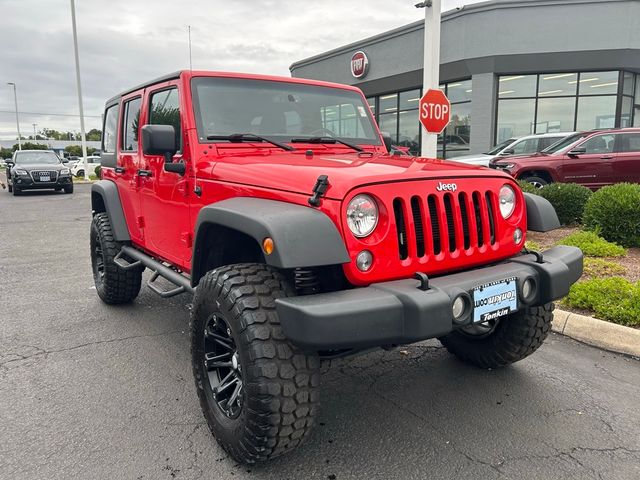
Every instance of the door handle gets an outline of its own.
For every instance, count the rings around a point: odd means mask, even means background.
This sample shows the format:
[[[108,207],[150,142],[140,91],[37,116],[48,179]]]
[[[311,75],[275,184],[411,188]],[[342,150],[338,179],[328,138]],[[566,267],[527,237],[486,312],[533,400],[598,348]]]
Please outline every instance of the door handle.
[[[612,155],[605,155],[600,157],[601,159],[608,160],[614,158],[614,156]]]
[[[137,174],[139,177],[143,177],[148,178],[152,176],[152,171],[148,170],[139,169],[137,172]]]
[[[116,173],[120,174],[125,173],[125,168],[121,167],[115,167],[114,169],[115,173]]]

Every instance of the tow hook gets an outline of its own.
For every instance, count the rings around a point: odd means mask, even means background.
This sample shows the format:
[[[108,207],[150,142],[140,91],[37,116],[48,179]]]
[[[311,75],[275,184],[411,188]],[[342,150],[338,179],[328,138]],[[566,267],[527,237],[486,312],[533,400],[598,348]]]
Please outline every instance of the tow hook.
[[[429,282],[429,278],[426,273],[421,272],[417,272],[414,274],[414,278],[420,281],[420,285],[417,288],[423,291],[427,291],[430,290]]]

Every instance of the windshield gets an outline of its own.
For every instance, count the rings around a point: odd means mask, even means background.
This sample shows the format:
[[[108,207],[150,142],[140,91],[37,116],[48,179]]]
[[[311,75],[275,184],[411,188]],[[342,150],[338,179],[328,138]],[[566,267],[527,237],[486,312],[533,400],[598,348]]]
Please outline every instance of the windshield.
[[[328,87],[273,81],[231,78],[197,77],[192,80],[193,101],[199,140],[204,143],[208,136],[222,136],[236,134],[253,134],[289,143],[292,138],[330,136],[357,144],[379,145],[380,141],[368,108],[360,94],[354,91]]]
[[[557,153],[569,146],[588,136],[589,135],[588,131],[583,133],[573,134],[560,140],[541,151],[541,153],[548,154],[552,154]]]
[[[39,164],[59,164],[60,160],[58,156],[53,152],[43,151],[37,152],[15,152],[15,163],[20,165]]]
[[[514,137],[504,141],[495,146],[495,147],[487,152],[485,153],[488,155],[496,155],[507,146],[516,141]]]

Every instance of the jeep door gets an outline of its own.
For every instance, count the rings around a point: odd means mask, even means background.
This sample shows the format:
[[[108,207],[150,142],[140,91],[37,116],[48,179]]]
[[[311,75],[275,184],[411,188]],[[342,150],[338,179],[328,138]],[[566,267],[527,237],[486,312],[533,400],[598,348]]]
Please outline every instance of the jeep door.
[[[191,253],[191,236],[189,217],[189,190],[188,176],[165,171],[164,167],[165,161],[163,156],[142,154],[142,168],[145,176],[141,182],[141,199],[145,224],[145,247],[163,258],[179,265],[190,265]],[[182,131],[180,92],[178,88],[178,81],[175,80],[152,86],[146,91],[143,109],[146,124],[169,125],[174,127],[176,134],[176,144],[178,151],[173,157],[173,162],[187,162],[189,156],[183,153],[184,141]]]
[[[577,183],[593,189],[612,183],[612,168],[616,157],[615,148],[616,135],[609,132],[591,136],[582,142],[573,146],[571,150],[564,155],[560,175],[561,181],[569,183]]]
[[[625,182],[640,183],[640,131],[636,132],[622,133],[616,135],[618,141],[616,149],[617,153],[612,165],[612,183]]]
[[[135,92],[123,98],[120,109],[119,136],[117,151],[117,159],[114,168],[114,176],[120,198],[127,223],[131,239],[134,243],[142,245],[144,241],[140,220],[141,212],[137,174],[140,167],[140,158],[138,149],[139,123],[140,108],[142,99],[141,92]],[[111,122],[110,116],[111,108],[106,111],[105,122],[105,132],[107,125],[107,121]],[[108,154],[105,158],[107,165],[111,165]],[[115,119],[119,114],[115,109]]]

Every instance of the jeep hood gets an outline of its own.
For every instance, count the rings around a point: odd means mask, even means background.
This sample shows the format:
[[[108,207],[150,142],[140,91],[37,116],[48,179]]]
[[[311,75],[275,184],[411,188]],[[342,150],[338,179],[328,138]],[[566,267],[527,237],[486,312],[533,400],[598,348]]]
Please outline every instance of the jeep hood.
[[[319,175],[328,175],[330,185],[325,197],[341,201],[351,189],[369,184],[425,179],[453,179],[463,177],[511,177],[503,172],[445,160],[371,153],[316,153],[311,157],[307,157],[304,151],[273,155],[256,155],[226,156],[215,164],[211,171],[211,179],[222,181],[287,191],[310,195]]]

